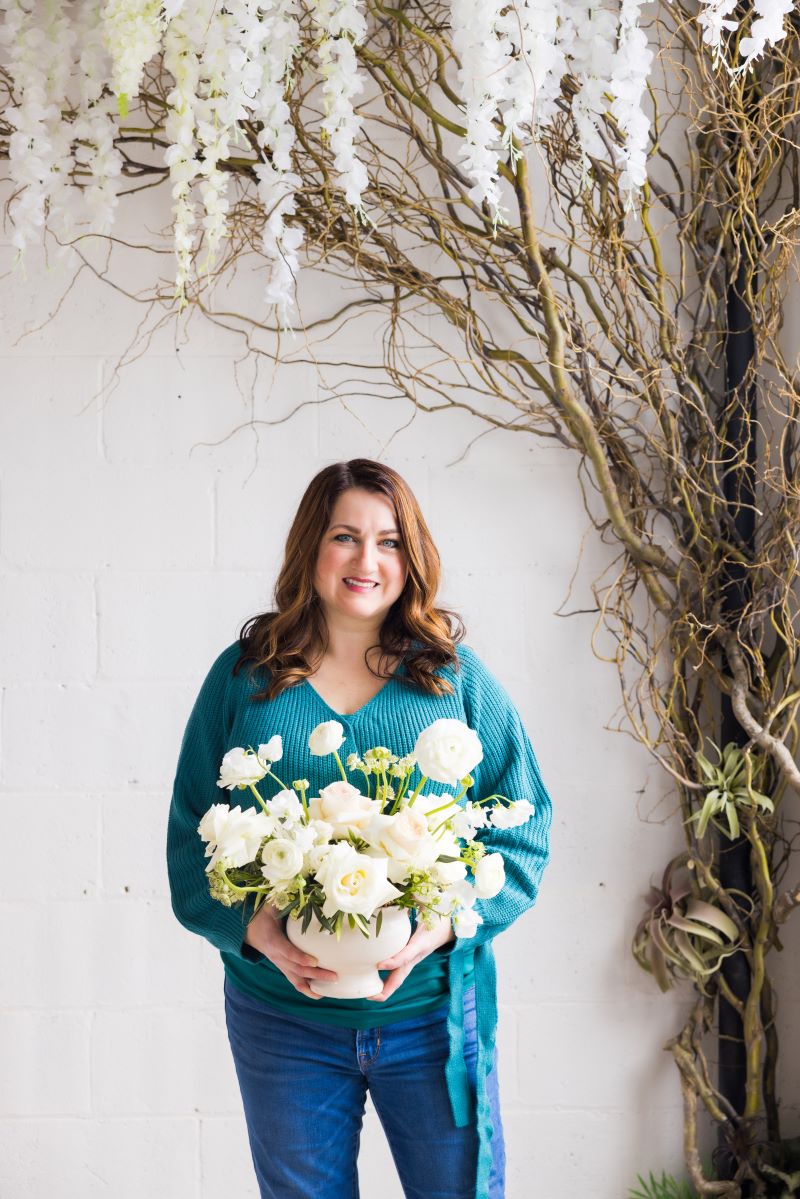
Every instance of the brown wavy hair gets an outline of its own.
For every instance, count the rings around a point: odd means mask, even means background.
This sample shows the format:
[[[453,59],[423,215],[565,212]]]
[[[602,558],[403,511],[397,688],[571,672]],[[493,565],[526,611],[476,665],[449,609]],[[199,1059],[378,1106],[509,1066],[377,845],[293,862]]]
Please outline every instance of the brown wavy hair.
[[[244,624],[239,635],[240,653],[234,675],[248,662],[251,673],[262,667],[270,673],[269,686],[250,697],[254,700],[273,699],[286,688],[300,683],[312,673],[309,656],[328,647],[328,629],[312,582],[320,543],[328,527],[335,503],[342,492],[355,487],[383,495],[393,504],[408,566],[404,590],[386,614],[379,633],[379,642],[365,651],[365,663],[376,678],[392,677],[383,669],[391,657],[402,657],[408,681],[435,695],[453,692],[451,683],[433,672],[447,664],[459,665],[455,646],[466,636],[462,620],[455,612],[434,606],[441,575],[440,558],[414,494],[401,476],[387,465],[369,459],[359,458],[326,466],[310,482],[302,498],[287,537],[283,562],[274,590],[274,610],[252,617]],[[368,660],[369,651],[380,648],[379,671],[373,671]]]

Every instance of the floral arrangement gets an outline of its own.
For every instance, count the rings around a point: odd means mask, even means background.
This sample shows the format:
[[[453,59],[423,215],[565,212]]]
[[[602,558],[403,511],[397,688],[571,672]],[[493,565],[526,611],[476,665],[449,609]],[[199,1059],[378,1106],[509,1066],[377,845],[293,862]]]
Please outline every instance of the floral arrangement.
[[[314,916],[323,928],[339,936],[345,922],[369,936],[371,918],[377,913],[376,932],[380,931],[382,907],[415,908],[422,923],[430,928],[438,915],[451,917],[457,937],[473,937],[481,919],[474,902],[497,895],[505,880],[503,857],[473,838],[478,828],[507,828],[525,823],[534,812],[531,802],[494,795],[472,802],[460,803],[473,780],[470,772],[484,757],[477,734],[458,719],[438,719],[421,732],[412,753],[401,758],[382,745],[347,757],[349,771],[364,778],[365,791],[351,783],[338,754],[345,732],[335,719],[315,726],[307,743],[313,756],[334,756],[341,776],[310,798],[308,779],[293,780],[290,788],[271,769],[283,756],[282,738],[277,734],[256,750],[234,747],[224,755],[217,785],[230,791],[248,789],[257,797],[257,808],[213,804],[199,823],[198,832],[205,843],[211,896],[228,907],[243,902],[248,894],[255,894],[255,907],[266,901],[283,914],[302,919],[304,931]],[[458,788],[453,795],[425,795],[424,788],[430,780]],[[256,787],[266,777],[281,789],[265,800]],[[417,765],[422,776],[412,793],[408,784]]]

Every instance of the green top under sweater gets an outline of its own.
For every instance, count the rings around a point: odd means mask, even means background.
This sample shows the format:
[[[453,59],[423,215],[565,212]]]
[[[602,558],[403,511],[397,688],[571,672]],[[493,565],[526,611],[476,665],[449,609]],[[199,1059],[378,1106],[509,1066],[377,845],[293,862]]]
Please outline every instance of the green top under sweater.
[[[168,822],[167,861],[173,908],[182,925],[206,938],[220,951],[227,977],[235,986],[272,1007],[310,1019],[363,1030],[431,1011],[449,1001],[450,1056],[445,1071],[456,1125],[462,1127],[476,1117],[480,1139],[475,1199],[487,1199],[492,1125],[484,1080],[492,1064],[497,1018],[492,939],[535,902],[541,876],[548,861],[552,805],[519,714],[504,689],[467,645],[457,646],[458,662],[437,671],[454,685],[453,694],[437,696],[425,692],[408,678],[403,664],[370,701],[353,714],[336,714],[307,680],[282,692],[275,700],[254,702],[249,698],[268,684],[266,672],[244,665],[236,678],[231,672],[241,653],[238,641],[223,651],[212,665],[191,712],[181,746]],[[411,752],[422,729],[442,717],[459,718],[477,732],[484,754],[465,799],[479,799],[494,793],[533,802],[535,814],[526,824],[510,829],[481,829],[476,837],[503,855],[507,879],[499,896],[475,903],[483,921],[473,938],[458,938],[418,963],[388,1001],[311,999],[299,993],[270,961],[242,940],[252,906],[227,908],[209,896],[204,843],[196,831],[202,815],[215,802],[255,806],[251,791],[226,791],[216,786],[222,757],[231,747],[256,747],[280,733],[285,754],[274,770],[288,786],[295,779],[309,779],[309,796],[339,776],[333,757],[313,757],[308,748],[309,733],[320,722],[337,719],[346,733],[339,757],[384,744],[400,756]],[[474,982],[479,1042],[477,1096],[471,1094],[463,1057],[463,989]],[[264,779],[258,789],[264,799],[279,789],[276,783]],[[427,783],[426,794],[454,794],[442,784]],[[416,769],[409,790],[420,780]]]

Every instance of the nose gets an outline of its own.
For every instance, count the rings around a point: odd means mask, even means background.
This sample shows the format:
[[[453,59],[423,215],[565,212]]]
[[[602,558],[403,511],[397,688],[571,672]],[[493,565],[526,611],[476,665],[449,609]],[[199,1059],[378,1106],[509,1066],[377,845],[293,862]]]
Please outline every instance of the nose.
[[[372,540],[368,538],[364,538],[360,544],[360,548],[356,555],[356,561],[358,565],[358,573],[366,577],[371,577],[375,572],[377,564],[377,550],[376,546]]]

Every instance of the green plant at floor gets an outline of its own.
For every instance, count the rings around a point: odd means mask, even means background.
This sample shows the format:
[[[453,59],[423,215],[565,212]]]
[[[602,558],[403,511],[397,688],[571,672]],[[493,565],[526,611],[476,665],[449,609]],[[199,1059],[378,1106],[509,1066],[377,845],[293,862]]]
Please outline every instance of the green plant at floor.
[[[649,1175],[649,1181],[645,1182],[641,1175],[636,1176],[642,1190],[632,1189],[629,1193],[628,1199],[697,1199],[696,1193],[688,1183],[684,1181],[679,1182],[671,1176],[662,1171],[661,1179],[657,1180],[651,1171]]]

